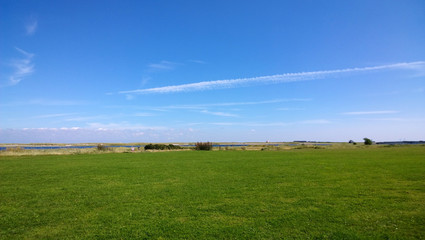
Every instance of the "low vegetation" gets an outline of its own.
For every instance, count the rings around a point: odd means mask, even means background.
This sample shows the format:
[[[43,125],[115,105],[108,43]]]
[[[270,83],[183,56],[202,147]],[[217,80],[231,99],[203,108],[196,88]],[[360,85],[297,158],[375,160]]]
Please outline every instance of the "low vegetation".
[[[363,141],[364,139],[364,145],[372,145],[373,143],[373,141],[372,140],[368,138],[364,138]]]
[[[20,153],[24,152],[24,149],[22,147],[18,146],[16,147],[8,147],[4,150],[5,152],[14,153]]]
[[[374,145],[370,147],[339,149],[295,149],[280,151],[189,151],[125,154],[112,153],[104,154],[56,155],[34,156],[0,156],[0,239],[425,239],[425,146],[379,147]]]
[[[97,150],[100,151],[108,151],[109,149],[109,151],[113,149],[102,144],[98,144],[97,146]]]
[[[210,142],[197,142],[195,145],[195,150],[200,150],[209,151],[213,150],[213,144]]]
[[[183,149],[182,147],[177,145],[171,144],[165,145],[167,144],[148,144],[143,148],[146,150],[174,150]]]

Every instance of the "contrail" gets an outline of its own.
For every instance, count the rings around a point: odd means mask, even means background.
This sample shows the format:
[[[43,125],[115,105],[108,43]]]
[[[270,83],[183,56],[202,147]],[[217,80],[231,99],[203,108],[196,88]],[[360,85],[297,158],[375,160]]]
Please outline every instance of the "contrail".
[[[141,89],[125,91],[120,91],[119,94],[138,94],[161,93],[170,93],[194,91],[209,90],[229,88],[234,88],[251,84],[260,84],[283,83],[303,81],[309,80],[322,79],[326,77],[334,77],[340,74],[380,70],[393,69],[411,69],[424,68],[425,61],[416,61],[418,62],[399,63],[393,64],[359,68],[350,68],[333,70],[315,71],[309,72],[289,73],[274,75],[256,77],[233,79],[209,81],[177,85],[173,85],[153,88]]]

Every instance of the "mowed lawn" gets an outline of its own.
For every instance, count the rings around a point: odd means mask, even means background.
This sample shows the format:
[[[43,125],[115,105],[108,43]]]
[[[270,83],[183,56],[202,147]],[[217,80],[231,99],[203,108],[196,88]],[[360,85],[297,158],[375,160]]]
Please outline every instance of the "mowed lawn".
[[[207,152],[197,151],[77,155],[0,157],[0,239],[425,239],[425,146],[420,146],[346,149],[304,149],[281,151],[219,151]]]

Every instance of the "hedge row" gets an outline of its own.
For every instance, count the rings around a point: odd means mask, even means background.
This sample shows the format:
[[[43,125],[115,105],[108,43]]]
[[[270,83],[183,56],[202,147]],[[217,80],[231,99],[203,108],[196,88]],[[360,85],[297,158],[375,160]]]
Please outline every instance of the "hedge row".
[[[145,150],[169,150],[182,149],[182,147],[177,145],[169,144],[168,145],[162,144],[149,144],[144,147]]]

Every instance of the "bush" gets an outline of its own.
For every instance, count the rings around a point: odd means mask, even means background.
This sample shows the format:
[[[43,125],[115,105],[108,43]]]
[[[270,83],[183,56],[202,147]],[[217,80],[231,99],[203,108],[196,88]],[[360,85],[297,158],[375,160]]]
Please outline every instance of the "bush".
[[[102,144],[98,144],[97,146],[97,150],[100,151],[106,151],[110,149],[106,146]]]
[[[169,144],[168,145],[162,144],[147,144],[149,145],[145,145],[144,149],[147,150],[171,150],[182,149],[182,147],[177,145]]]
[[[364,144],[367,145],[372,145],[372,143],[373,143],[371,139],[367,138],[362,139],[364,140]]]
[[[213,148],[213,146],[211,142],[197,142],[195,146],[195,150],[202,150],[211,151]]]

